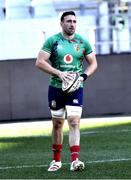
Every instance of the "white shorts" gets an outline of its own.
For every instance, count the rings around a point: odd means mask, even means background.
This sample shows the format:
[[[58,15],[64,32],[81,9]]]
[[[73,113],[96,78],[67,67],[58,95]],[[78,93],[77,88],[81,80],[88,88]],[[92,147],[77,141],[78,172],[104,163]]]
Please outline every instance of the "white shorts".
[[[77,116],[81,117],[82,113],[82,107],[80,106],[74,106],[66,105],[64,110],[64,108],[62,108],[58,110],[51,110],[51,114],[53,118],[65,118],[65,116],[66,114],[68,119],[69,116]]]

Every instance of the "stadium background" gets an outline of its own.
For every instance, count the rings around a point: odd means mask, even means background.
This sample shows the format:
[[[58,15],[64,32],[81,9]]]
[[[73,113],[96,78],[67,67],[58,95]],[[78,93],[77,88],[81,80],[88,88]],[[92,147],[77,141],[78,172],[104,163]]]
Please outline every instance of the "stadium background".
[[[78,26],[77,31],[87,38],[88,38],[97,56],[99,67],[95,75],[88,80],[85,84],[85,93],[84,102],[83,117],[91,116],[120,115],[127,115],[131,114],[131,80],[131,59],[131,29],[130,25],[131,3],[129,0],[123,0],[109,1],[97,0],[93,1],[83,0],[79,1],[75,0],[70,1],[64,0],[31,0],[0,0],[0,80],[0,120],[3,121],[7,120],[42,119],[50,118],[50,115],[47,102],[47,89],[48,77],[36,69],[35,62],[37,54],[46,38],[60,30],[59,23],[59,18],[62,11],[67,10],[74,10],[78,17]]]

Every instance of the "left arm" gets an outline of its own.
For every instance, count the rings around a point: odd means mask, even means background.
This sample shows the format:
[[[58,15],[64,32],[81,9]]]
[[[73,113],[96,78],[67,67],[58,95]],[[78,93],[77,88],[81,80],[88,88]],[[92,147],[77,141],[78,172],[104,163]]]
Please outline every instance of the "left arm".
[[[88,77],[92,75],[96,70],[98,65],[97,64],[96,56],[95,56],[94,52],[91,53],[85,56],[85,58],[89,65],[85,70],[84,73],[87,74]]]
[[[97,68],[97,62],[95,54],[93,52],[85,56],[85,58],[89,65],[85,70],[83,74],[80,75],[78,79],[74,82],[73,86],[68,90],[68,94],[70,92],[73,92],[79,88],[81,84],[81,82],[85,81],[87,78],[88,77],[92,75],[95,71]]]

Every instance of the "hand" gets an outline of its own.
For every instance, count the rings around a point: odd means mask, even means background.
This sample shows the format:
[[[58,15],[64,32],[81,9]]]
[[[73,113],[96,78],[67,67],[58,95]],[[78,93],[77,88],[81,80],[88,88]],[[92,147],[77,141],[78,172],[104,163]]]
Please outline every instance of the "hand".
[[[68,93],[71,93],[77,90],[77,88],[78,90],[80,86],[84,79],[82,76],[79,76],[77,80],[76,78],[76,80],[69,90],[68,89]]]
[[[63,72],[59,71],[58,76],[62,81],[72,81],[73,79],[73,75],[72,77],[73,72]]]
[[[73,72],[69,72],[63,75],[66,75],[64,76],[63,76],[62,85],[62,89],[63,91],[68,93],[68,92],[76,80],[78,79],[79,75],[78,73]]]

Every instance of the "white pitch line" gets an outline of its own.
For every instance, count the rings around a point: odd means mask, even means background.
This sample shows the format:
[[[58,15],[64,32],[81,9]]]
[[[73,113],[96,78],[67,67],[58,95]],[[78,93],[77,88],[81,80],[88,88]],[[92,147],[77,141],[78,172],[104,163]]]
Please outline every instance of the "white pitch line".
[[[87,131],[81,132],[82,135],[95,134],[101,134],[114,133],[120,133],[131,132],[131,130],[129,129],[120,129],[122,130],[118,130],[112,131],[114,130],[110,131],[106,130],[108,131],[100,131],[102,130],[94,131]]]
[[[0,170],[15,169],[30,168],[35,168],[48,167],[48,165],[19,165],[17,166],[7,166],[3,167],[5,166],[2,167],[1,165]],[[123,158],[119,159],[114,159],[100,160],[89,161],[85,162],[85,164],[89,164],[102,163],[116,162],[127,161],[131,161],[131,158]],[[63,165],[68,165],[71,163],[63,163]]]
[[[16,169],[29,168],[37,168],[44,167],[48,167],[48,165],[18,165],[16,166],[12,166],[0,167],[0,170],[12,169]]]
[[[119,159],[114,159],[102,160],[90,161],[86,162],[87,164],[100,163],[105,163],[114,162],[127,161],[131,161],[131,158],[123,158]]]

